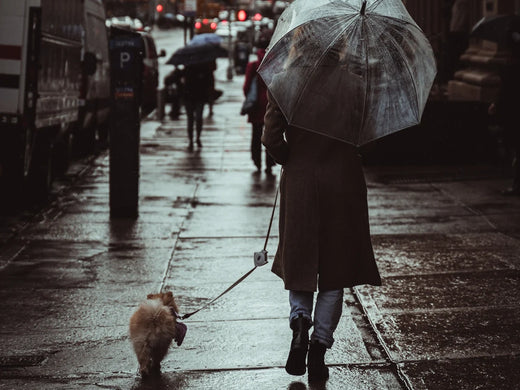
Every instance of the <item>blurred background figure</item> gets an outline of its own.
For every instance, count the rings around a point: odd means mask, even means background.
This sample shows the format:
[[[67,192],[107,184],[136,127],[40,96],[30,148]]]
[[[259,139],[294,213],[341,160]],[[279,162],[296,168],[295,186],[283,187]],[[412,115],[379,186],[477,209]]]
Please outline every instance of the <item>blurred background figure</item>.
[[[444,76],[445,80],[451,80],[455,72],[460,66],[460,57],[468,47],[469,37],[469,33],[471,28],[469,16],[469,0],[455,0],[451,8],[451,13],[449,29],[446,45],[446,64]]]
[[[180,115],[180,111],[182,104],[181,98],[183,93],[182,74],[182,70],[175,66],[173,70],[168,74],[164,77],[164,83],[166,91],[166,103],[170,104],[169,118],[173,120],[178,119]]]
[[[251,153],[251,157],[259,173],[262,168],[262,147],[261,140],[264,124],[264,119],[267,103],[267,88],[262,78],[257,75],[257,70],[265,54],[267,47],[272,36],[272,30],[264,30],[260,36],[256,45],[257,49],[257,60],[247,63],[245,74],[245,81],[243,87],[244,96],[247,96],[254,79],[257,84],[257,92],[258,96],[256,104],[252,111],[248,115],[248,121],[252,126]],[[272,175],[272,167],[275,163],[272,157],[265,150],[265,171],[267,175]]]
[[[208,103],[209,107],[209,117],[213,117],[213,109],[214,103],[223,93],[223,91],[215,88],[215,82],[214,73],[213,73],[217,68],[217,66],[216,61],[213,61],[211,65],[212,72],[211,75],[211,85],[212,83],[211,91],[209,95]]]
[[[210,101],[210,97],[214,89],[214,79],[213,74],[214,66],[213,62],[205,62],[185,66],[182,76],[183,82],[183,99],[187,117],[187,130],[189,143],[188,147],[189,151],[193,150],[193,131],[195,125],[196,135],[196,142],[198,147],[202,148],[202,143],[200,138],[203,126],[203,114],[205,103]]]
[[[499,95],[495,102],[491,103],[488,110],[489,114],[495,117],[497,122],[502,127],[505,144],[512,159],[512,186],[501,193],[504,195],[511,195],[520,196],[520,123],[519,119],[520,107],[520,32],[514,31],[508,32],[508,43],[511,48],[512,57],[510,62],[506,65],[504,65],[500,73],[501,83]]]

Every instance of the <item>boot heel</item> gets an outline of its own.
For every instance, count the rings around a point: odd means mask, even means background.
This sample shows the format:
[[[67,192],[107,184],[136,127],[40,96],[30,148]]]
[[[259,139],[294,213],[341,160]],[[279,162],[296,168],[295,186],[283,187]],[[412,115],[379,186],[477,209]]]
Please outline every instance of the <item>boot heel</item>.
[[[285,369],[288,374],[298,376],[304,375],[306,371],[306,363],[307,349],[291,349],[289,356],[286,363]]]
[[[320,343],[316,342],[310,343],[308,361],[308,378],[309,382],[320,381],[325,380],[329,378],[329,371],[324,362],[324,357],[326,350],[326,346]]]
[[[310,320],[302,316],[299,316],[291,322],[291,328],[293,331],[293,336],[290,350],[285,369],[288,374],[297,376],[306,374],[306,360],[309,340],[308,331],[312,324]]]

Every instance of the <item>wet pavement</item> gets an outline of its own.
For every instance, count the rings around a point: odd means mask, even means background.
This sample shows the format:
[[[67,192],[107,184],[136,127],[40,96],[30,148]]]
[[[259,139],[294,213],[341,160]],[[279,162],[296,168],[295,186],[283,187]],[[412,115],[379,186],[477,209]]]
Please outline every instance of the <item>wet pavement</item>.
[[[399,166],[366,166],[370,218],[374,247],[384,286],[346,289],[345,304],[334,347],[325,356],[332,373],[328,383],[309,386],[306,377],[290,377],[283,369],[291,336],[288,324],[288,294],[267,266],[257,269],[249,278],[208,308],[185,321],[189,329],[182,347],[172,347],[163,364],[163,376],[151,382],[141,381],[128,335],[128,319],[146,294],[164,289],[173,291],[182,313],[192,312],[220,293],[253,266],[253,253],[263,248],[279,175],[256,174],[249,155],[250,126],[240,114],[242,75],[226,81],[226,60],[221,59],[217,71],[217,87],[224,90],[212,118],[206,118],[202,136],[203,148],[188,152],[184,115],[177,121],[148,119],[142,123],[139,219],[109,219],[107,153],[75,164],[65,178],[56,183],[52,201],[43,208],[0,218],[0,298],[1,306],[0,389],[437,389],[515,389],[520,382],[520,198],[502,197],[499,192],[509,183],[497,167],[485,165]],[[277,218],[267,249],[272,256],[277,244]],[[169,38],[165,35],[158,37],[158,47]]]

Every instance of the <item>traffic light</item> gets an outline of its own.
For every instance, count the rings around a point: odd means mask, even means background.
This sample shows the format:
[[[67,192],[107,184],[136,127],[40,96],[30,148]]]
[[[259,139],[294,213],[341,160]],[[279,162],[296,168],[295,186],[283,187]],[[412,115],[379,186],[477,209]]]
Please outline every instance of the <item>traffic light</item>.
[[[248,16],[248,12],[242,9],[237,12],[237,20],[239,21],[243,21],[247,20]]]
[[[164,10],[164,6],[161,4],[157,4],[156,9],[156,10],[158,13],[162,13]]]

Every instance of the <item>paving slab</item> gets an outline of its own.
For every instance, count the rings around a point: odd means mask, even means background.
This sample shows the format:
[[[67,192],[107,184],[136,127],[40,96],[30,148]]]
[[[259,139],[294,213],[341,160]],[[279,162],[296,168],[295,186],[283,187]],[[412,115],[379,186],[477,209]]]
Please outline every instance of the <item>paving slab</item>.
[[[257,206],[255,207],[235,205],[217,205],[197,205],[196,209],[184,224],[182,236],[185,238],[194,237],[265,237],[266,236],[272,211],[272,205]],[[278,213],[274,213],[273,226],[278,226]]]
[[[414,389],[420,390],[435,389],[458,390],[493,389],[502,389],[506,390],[518,388],[520,381],[520,358],[517,354],[512,356],[501,356],[461,359],[449,359],[438,361],[434,361],[412,362],[403,364],[401,369],[407,380]]]
[[[331,379],[325,384],[308,385],[306,378],[289,377],[282,368],[243,369],[239,370],[215,371],[185,371],[164,373],[160,378],[146,382],[142,381],[134,375],[122,373],[107,375],[71,377],[65,382],[45,377],[3,380],[0,384],[0,389],[13,389],[22,387],[28,390],[65,389],[70,390],[79,389],[93,390],[101,388],[141,390],[192,389],[233,389],[242,390],[245,383],[249,383],[259,390],[287,389],[292,390],[317,390],[321,389],[336,390],[351,390],[368,389],[397,390],[401,388],[395,374],[388,367],[340,366],[330,366]]]
[[[520,310],[516,307],[505,307],[501,308],[479,308],[442,310],[438,311],[409,312],[374,314],[375,310],[369,309],[372,323],[392,360],[398,362],[409,360],[453,359],[465,357],[480,356],[503,356],[518,353],[520,336]],[[368,302],[363,301],[363,305],[370,307]]]
[[[372,239],[379,269],[383,276],[430,274],[484,270],[517,269],[520,263],[520,242],[517,240],[502,233],[494,231],[463,234],[427,234],[373,235]]]
[[[505,271],[485,271],[442,274],[395,276],[383,278],[383,285],[379,287],[364,286],[357,289],[362,298],[376,302],[378,311],[386,312],[403,312],[454,309],[462,308],[513,307],[517,304],[520,297],[520,274],[517,270]],[[413,307],[409,304],[413,301]]]

